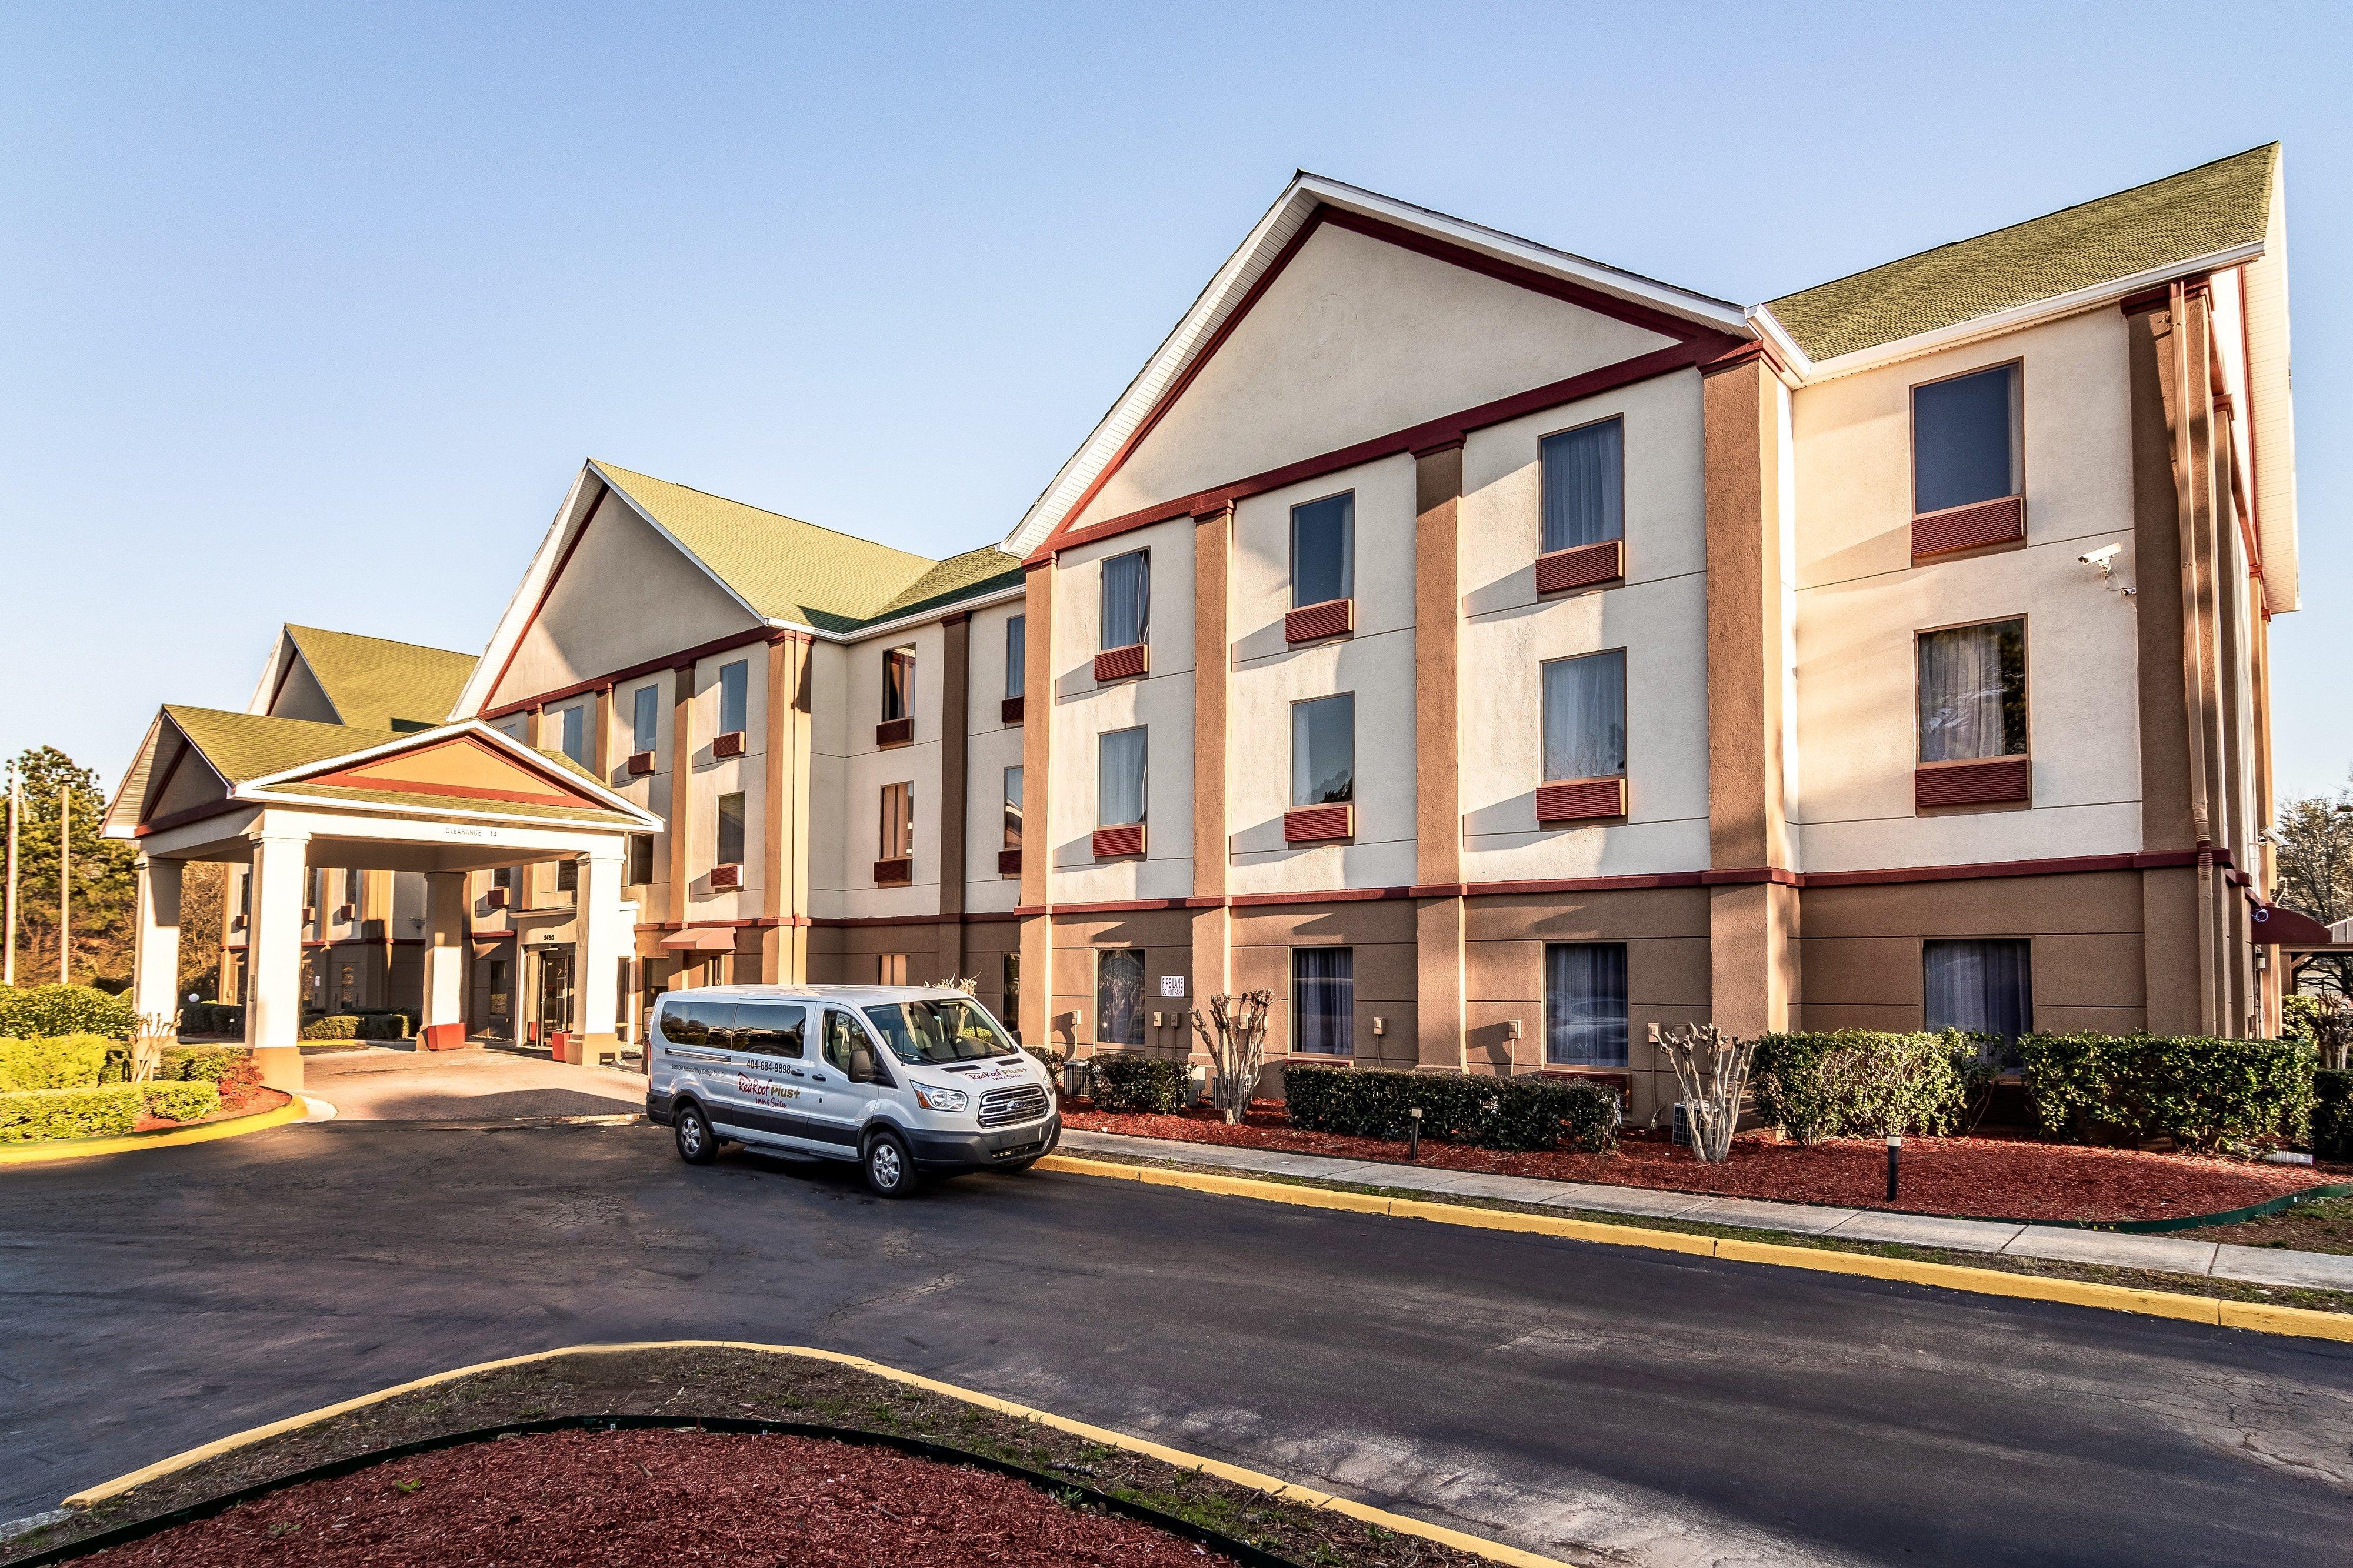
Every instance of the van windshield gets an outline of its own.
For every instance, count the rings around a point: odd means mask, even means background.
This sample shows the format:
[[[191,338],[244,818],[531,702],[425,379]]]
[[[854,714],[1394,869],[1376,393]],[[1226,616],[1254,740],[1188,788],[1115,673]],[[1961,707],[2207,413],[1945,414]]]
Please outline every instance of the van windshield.
[[[1017,1054],[1018,1048],[977,1004],[965,999],[942,997],[869,1006],[862,1010],[891,1050],[903,1062],[913,1064],[973,1060]]]

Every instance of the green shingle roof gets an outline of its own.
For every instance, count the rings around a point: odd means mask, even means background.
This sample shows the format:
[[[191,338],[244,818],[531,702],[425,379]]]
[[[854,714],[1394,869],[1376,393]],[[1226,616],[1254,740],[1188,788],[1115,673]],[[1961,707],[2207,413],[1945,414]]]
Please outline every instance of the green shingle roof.
[[[285,628],[345,725],[390,729],[397,720],[434,726],[447,721],[477,662],[477,656],[380,638],[290,625]]]
[[[1018,560],[991,546],[939,562],[599,461],[594,468],[763,616],[846,633],[870,622],[952,602],[997,587],[999,577],[1019,572]]]
[[[2263,239],[2278,168],[2279,144],[2274,142],[2077,206],[1946,246],[1769,301],[1768,308],[1809,355],[1818,362]]]

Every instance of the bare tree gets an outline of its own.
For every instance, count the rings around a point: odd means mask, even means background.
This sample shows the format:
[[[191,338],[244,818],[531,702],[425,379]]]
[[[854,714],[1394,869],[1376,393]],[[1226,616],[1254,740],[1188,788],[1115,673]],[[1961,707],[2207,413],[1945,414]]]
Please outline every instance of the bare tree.
[[[1207,998],[1209,1019],[1198,1008],[1189,1013],[1190,1022],[1211,1058],[1215,1075],[1210,1098],[1229,1125],[1242,1122],[1262,1071],[1267,1016],[1272,993],[1262,990],[1234,995],[1219,994]]]
[[[2353,791],[2341,791],[2332,796],[2313,796],[2280,804],[2272,831],[2275,840],[2278,902],[2328,925],[2353,916]],[[2290,989],[2353,997],[2353,954],[2306,954],[2297,958]]]
[[[1653,1023],[1647,1033],[1651,1044],[1667,1057],[1681,1084],[1694,1152],[1704,1163],[1725,1163],[1736,1127],[1756,1043],[1726,1035],[1711,1024],[1688,1024],[1663,1028]]]

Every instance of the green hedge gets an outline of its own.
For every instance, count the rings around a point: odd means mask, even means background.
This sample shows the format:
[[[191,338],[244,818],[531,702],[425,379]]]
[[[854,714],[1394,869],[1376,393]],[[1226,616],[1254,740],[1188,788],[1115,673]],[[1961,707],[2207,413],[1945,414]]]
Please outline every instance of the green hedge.
[[[1614,1148],[1619,1120],[1617,1092],[1606,1084],[1579,1079],[1510,1078],[1293,1065],[1284,1069],[1284,1090],[1290,1121],[1303,1130],[1386,1139],[1405,1138],[1412,1108],[1421,1109],[1424,1136],[1503,1151],[1546,1151],[1565,1142],[1579,1152],[1600,1152]]]
[[[304,1040],[322,1041],[342,1040],[393,1040],[407,1038],[412,1022],[407,1016],[396,1013],[373,1011],[364,1013],[332,1015],[315,1019],[301,1027],[299,1037]]]
[[[118,1041],[129,1041],[137,1020],[131,1000],[88,986],[52,984],[30,988],[0,986],[0,1037],[24,1039],[98,1034]]]
[[[41,1090],[92,1087],[100,1084],[108,1068],[110,1053],[117,1042],[93,1033],[48,1038],[21,1039],[0,1038],[0,1091]]]
[[[1061,1082],[1066,1058],[1064,1053],[1051,1047],[1037,1046],[1025,1046],[1021,1048],[1043,1066],[1051,1082],[1059,1088]]]
[[[2020,1044],[2028,1103],[2045,1130],[2085,1142],[2104,1132],[2136,1142],[2168,1135],[2190,1151],[2211,1151],[2234,1141],[2304,1142],[2314,1110],[2315,1053],[2303,1042],[2076,1034],[2024,1036]]]
[[[2353,1071],[2326,1070],[2316,1072],[2314,1085],[2315,1101],[2311,1120],[2311,1148],[2316,1160],[2353,1163]]]
[[[1808,1146],[1832,1138],[1880,1137],[1894,1131],[1935,1135],[1951,1131],[1961,1121],[1972,1091],[1982,1087],[1989,1076],[1974,1040],[1957,1032],[1905,1034],[1852,1029],[1827,1032],[1767,1034],[1758,1042],[1749,1077],[1759,1115]]]
[[[175,1121],[190,1121],[212,1113],[219,1105],[219,1094],[211,1083],[161,1082],[0,1092],[0,1143],[119,1135],[132,1131],[142,1110]]]
[[[164,1080],[218,1083],[248,1074],[253,1070],[252,1054],[247,1047],[227,1046],[175,1046],[164,1049],[157,1077]]]
[[[1104,1111],[1130,1113],[1174,1113],[1183,1109],[1190,1084],[1185,1061],[1115,1051],[1091,1057],[1095,1084],[1093,1098],[1096,1108]]]

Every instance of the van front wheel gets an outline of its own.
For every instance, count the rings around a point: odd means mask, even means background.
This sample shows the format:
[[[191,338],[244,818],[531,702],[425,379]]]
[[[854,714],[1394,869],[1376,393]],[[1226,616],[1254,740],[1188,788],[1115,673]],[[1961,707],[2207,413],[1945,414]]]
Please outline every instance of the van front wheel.
[[[917,1185],[917,1174],[909,1147],[898,1133],[884,1130],[874,1134],[868,1143],[863,1162],[865,1178],[872,1193],[886,1199],[910,1196]]]
[[[680,1158],[690,1163],[708,1163],[716,1157],[717,1141],[709,1122],[698,1105],[688,1103],[679,1107],[672,1117],[675,1141]]]

